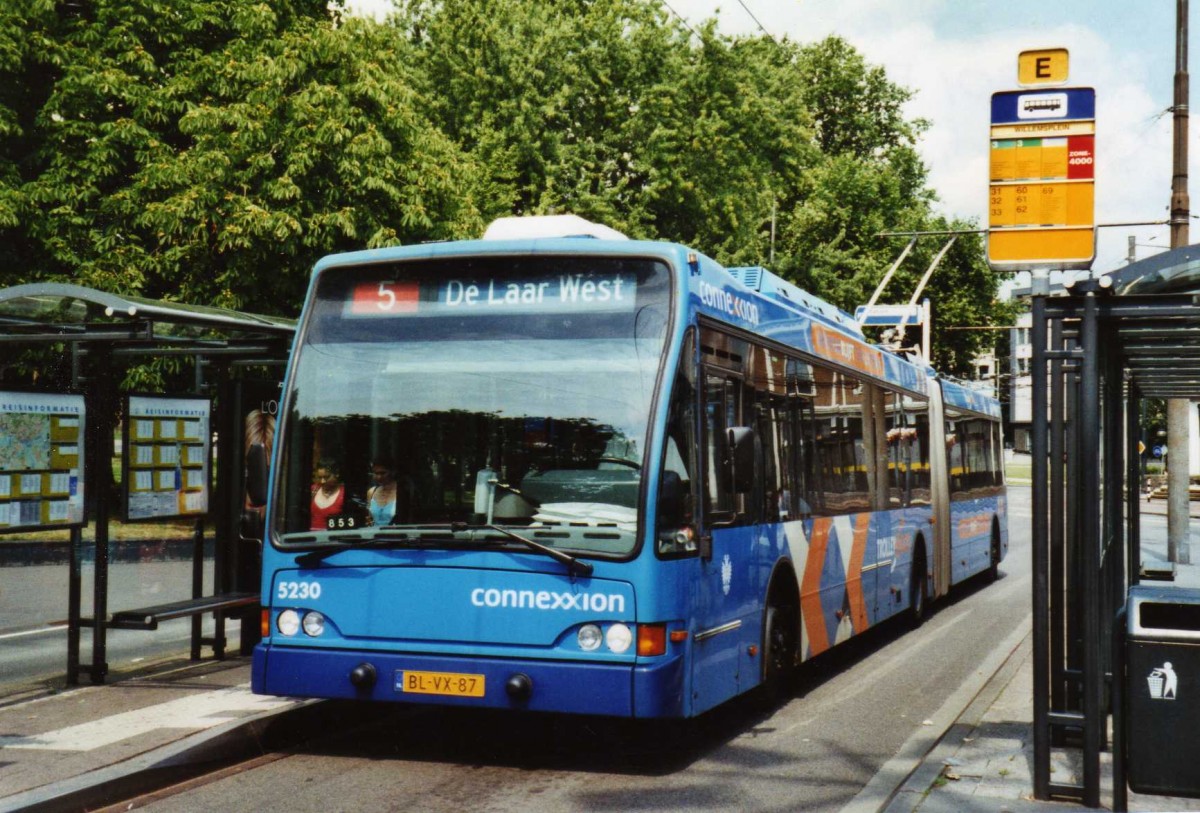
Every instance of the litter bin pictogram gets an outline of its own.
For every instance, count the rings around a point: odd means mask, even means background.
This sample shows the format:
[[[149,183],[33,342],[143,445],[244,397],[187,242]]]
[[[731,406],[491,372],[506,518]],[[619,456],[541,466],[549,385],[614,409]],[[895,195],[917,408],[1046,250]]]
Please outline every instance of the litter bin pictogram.
[[[1163,689],[1164,679],[1160,670],[1155,670],[1148,678],[1149,689],[1151,698],[1161,699]]]

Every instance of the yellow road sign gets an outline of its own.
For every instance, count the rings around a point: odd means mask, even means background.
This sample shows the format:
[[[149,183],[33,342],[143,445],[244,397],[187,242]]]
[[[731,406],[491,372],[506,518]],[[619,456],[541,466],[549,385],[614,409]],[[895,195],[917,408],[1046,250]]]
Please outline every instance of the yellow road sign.
[[[1073,268],[1084,261],[1089,265],[1095,254],[1095,229],[1090,227],[1075,228],[1040,228],[990,231],[988,239],[988,261],[1000,269],[1018,270],[1032,266]]]
[[[1066,48],[1031,50],[1020,52],[1018,60],[1018,83],[1022,86],[1062,85],[1067,81],[1069,66],[1069,54]]]

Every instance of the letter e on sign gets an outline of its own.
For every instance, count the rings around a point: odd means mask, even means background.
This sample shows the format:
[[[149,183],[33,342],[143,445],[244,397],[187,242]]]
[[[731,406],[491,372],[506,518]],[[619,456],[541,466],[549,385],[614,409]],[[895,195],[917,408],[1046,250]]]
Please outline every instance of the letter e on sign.
[[[1061,85],[1066,83],[1068,77],[1069,59],[1068,51],[1063,48],[1022,51],[1018,56],[1018,84],[1024,87],[1032,86]]]

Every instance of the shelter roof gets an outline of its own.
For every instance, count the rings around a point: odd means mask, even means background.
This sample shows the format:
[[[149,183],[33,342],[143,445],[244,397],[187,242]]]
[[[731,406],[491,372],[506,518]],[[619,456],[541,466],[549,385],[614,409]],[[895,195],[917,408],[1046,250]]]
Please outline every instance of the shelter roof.
[[[186,347],[191,352],[201,353],[240,344],[289,339],[295,330],[296,320],[247,313],[216,307],[149,299],[111,293],[67,283],[36,283],[0,289],[0,330],[2,341],[28,343],[74,341],[108,341],[152,347]]]
[[[1091,290],[1099,295],[1102,342],[1116,348],[1124,368],[1143,396],[1165,398],[1200,398],[1200,245],[1191,245],[1166,252],[1106,274],[1098,280],[1075,285],[1066,300],[1076,299],[1073,295]],[[1077,298],[1073,307],[1076,315],[1082,313]],[[1049,307],[1056,309],[1054,297],[1046,301]]]

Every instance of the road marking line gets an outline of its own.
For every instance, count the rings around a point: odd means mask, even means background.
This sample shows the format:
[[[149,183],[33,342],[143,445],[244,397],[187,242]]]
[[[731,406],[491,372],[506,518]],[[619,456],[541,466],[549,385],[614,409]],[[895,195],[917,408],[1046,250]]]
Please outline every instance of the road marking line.
[[[40,734],[24,736],[0,736],[0,749],[7,748],[39,750],[88,751],[159,729],[178,729],[201,730],[213,727],[223,722],[289,704],[290,700],[253,695],[249,691],[249,683],[238,686],[192,695],[163,703]]]

